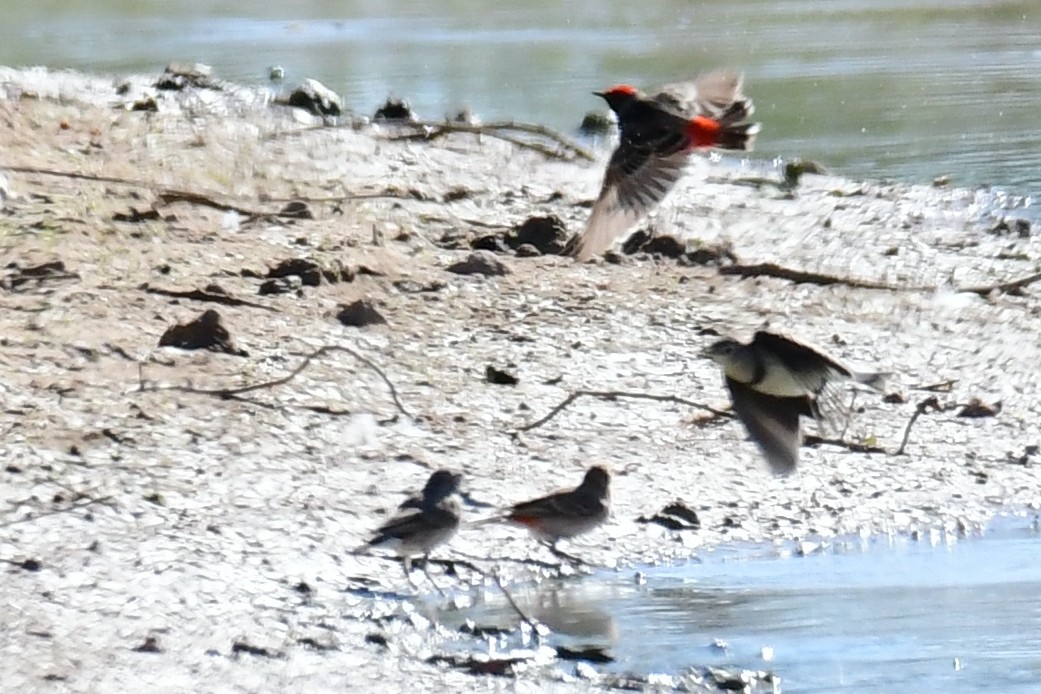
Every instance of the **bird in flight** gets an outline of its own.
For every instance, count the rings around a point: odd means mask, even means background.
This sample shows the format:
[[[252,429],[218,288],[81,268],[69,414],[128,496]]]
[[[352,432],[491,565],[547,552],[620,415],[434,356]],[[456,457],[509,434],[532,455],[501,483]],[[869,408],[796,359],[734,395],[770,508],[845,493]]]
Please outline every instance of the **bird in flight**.
[[[762,451],[772,471],[779,475],[789,474],[795,469],[802,440],[800,415],[826,421],[839,404],[835,386],[842,382],[851,380],[879,390],[885,374],[877,372],[857,372],[818,348],[775,333],[759,331],[747,345],[732,339],[721,339],[707,348],[703,354],[722,367],[735,413]]]
[[[682,176],[690,154],[701,147],[748,151],[760,129],[759,123],[744,122],[753,112],[753,102],[742,94],[742,75],[732,69],[705,73],[692,81],[667,85],[650,96],[629,85],[620,85],[595,94],[605,99],[617,117],[621,140],[610,158],[599,195],[594,204],[585,230],[575,238],[567,250],[578,262],[586,261],[602,253],[617,239],[657,206]]]

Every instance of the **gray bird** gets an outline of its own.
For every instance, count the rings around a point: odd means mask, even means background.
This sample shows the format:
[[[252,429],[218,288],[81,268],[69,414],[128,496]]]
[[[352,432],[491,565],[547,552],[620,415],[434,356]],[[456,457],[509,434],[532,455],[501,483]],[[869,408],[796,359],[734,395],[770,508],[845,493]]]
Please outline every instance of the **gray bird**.
[[[382,547],[390,548],[403,558],[406,576],[410,573],[412,557],[421,556],[426,559],[433,548],[449,540],[458,529],[461,517],[461,508],[457,496],[462,475],[441,468],[431,475],[420,493],[411,496],[400,505],[397,514],[378,528],[373,537],[359,549]],[[425,561],[423,571],[427,573]],[[427,578],[433,582],[428,573]]]
[[[561,539],[574,537],[592,530],[606,521],[610,512],[610,473],[603,466],[593,466],[588,469],[580,485],[574,489],[559,492],[514,505],[503,515],[481,521],[480,524],[492,522],[508,522],[526,527],[537,539],[548,544],[553,553],[571,561],[581,561],[557,549],[557,544]]]
[[[829,409],[836,407],[836,393],[828,389],[844,381],[856,381],[878,390],[884,374],[873,372],[857,372],[817,348],[774,333],[759,330],[750,343],[744,344],[732,339],[719,340],[706,349],[704,354],[722,367],[734,410],[752,438],[760,447],[774,473],[780,475],[790,474],[797,465],[802,436],[799,417],[804,416],[826,421]]]

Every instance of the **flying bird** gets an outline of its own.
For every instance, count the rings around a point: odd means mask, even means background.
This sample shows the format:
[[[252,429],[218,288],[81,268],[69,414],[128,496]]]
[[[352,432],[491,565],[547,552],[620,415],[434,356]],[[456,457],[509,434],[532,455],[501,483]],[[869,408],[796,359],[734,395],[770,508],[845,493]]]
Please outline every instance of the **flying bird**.
[[[800,415],[825,421],[838,405],[836,385],[845,381],[855,381],[879,390],[885,374],[877,372],[857,372],[821,350],[785,336],[760,330],[747,345],[732,339],[721,339],[706,349],[704,354],[722,367],[734,411],[763,453],[772,471],[779,476],[791,473],[797,465],[799,447],[802,441]]]
[[[742,74],[732,70],[721,70],[704,74],[692,81],[667,85],[652,95],[646,95],[630,85],[620,85],[594,94],[605,99],[617,117],[621,140],[610,158],[599,195],[593,206],[586,228],[570,245],[568,252],[579,261],[586,261],[600,254],[659,204],[683,174],[690,154],[701,147],[748,151],[760,129],[760,124],[744,122],[754,111],[752,101],[742,94]]]

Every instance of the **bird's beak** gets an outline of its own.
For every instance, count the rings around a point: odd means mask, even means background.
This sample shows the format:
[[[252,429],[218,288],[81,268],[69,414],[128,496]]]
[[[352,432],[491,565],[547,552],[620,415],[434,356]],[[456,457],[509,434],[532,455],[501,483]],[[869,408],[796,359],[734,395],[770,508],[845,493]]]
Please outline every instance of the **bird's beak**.
[[[601,97],[602,98],[606,98],[605,93],[603,92],[599,92],[595,91],[591,93],[595,96]]]

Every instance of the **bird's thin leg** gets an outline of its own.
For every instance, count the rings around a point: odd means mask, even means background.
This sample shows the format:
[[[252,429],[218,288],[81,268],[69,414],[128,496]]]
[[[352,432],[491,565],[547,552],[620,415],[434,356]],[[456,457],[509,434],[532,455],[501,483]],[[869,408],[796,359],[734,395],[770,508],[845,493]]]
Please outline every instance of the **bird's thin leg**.
[[[422,571],[427,579],[435,588],[441,596],[443,598],[447,598],[447,594],[445,592],[434,580],[428,571],[428,554],[423,556]]]
[[[549,548],[552,554],[573,564],[576,564],[582,566],[588,566],[588,563],[580,558],[565,552],[557,547],[557,543],[560,540],[555,540],[551,543],[549,543]]]
[[[412,566],[411,562],[411,558],[406,556],[407,557],[403,557],[402,564],[407,581],[412,588],[415,589],[417,588],[416,584],[412,581],[411,574],[411,570]]]

